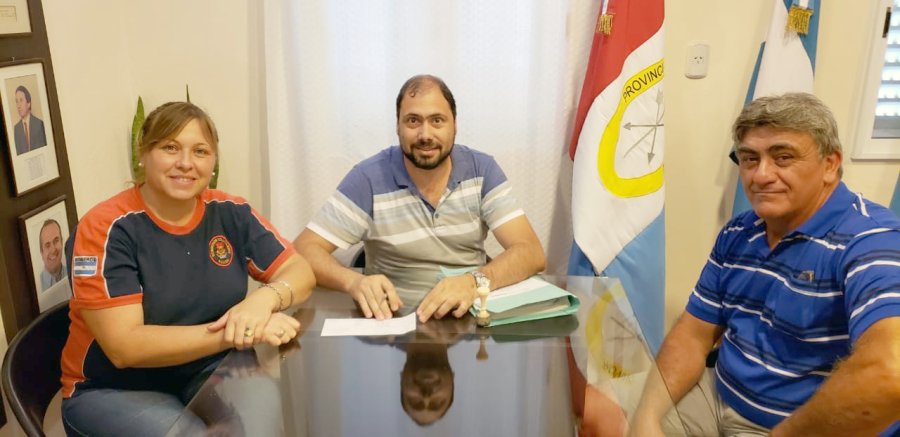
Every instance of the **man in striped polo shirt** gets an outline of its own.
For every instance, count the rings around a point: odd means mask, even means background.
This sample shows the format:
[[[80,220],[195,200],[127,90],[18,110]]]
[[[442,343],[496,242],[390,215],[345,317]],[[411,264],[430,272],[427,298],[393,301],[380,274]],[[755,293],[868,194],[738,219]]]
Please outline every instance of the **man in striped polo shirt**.
[[[753,208],[729,221],[721,232],[684,312],[666,338],[656,360],[666,388],[659,384],[659,374],[648,383],[631,429],[641,435],[660,435],[659,419],[666,413],[668,395],[676,402],[688,396],[678,408],[691,434],[803,436],[898,435],[900,428],[900,332],[900,220],[887,209],[851,192],[842,182],[842,153],[833,113],[811,94],[792,93],[758,99],[745,107],[732,126],[742,186]],[[719,350],[715,370],[705,371],[705,358],[718,342]],[[688,405],[700,400],[707,420],[691,416]],[[699,388],[688,393],[699,382]]]
[[[545,259],[541,245],[529,222],[513,196],[505,175],[491,156],[454,143],[456,130],[456,105],[453,95],[442,80],[434,76],[422,75],[410,78],[402,87],[396,99],[398,146],[392,146],[356,165],[345,177],[337,189],[294,242],[295,248],[311,263],[319,285],[345,292],[353,297],[366,317],[388,318],[403,305],[417,305],[418,319],[440,318],[451,312],[456,317],[462,317],[476,298],[476,281],[493,289],[518,282],[544,269]],[[347,248],[359,242],[364,242],[366,265],[363,274],[342,266],[331,254],[338,247]],[[487,264],[483,242],[489,228],[505,250]],[[439,279],[441,268],[478,268],[471,274]]]

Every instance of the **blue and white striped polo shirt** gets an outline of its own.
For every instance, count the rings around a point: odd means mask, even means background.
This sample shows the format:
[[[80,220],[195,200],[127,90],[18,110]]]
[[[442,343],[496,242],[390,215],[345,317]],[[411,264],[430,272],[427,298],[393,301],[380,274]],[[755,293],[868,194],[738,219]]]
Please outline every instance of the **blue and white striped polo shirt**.
[[[900,316],[900,220],[891,211],[850,192],[842,182],[822,207],[807,221],[770,250],[765,233],[765,223],[751,210],[730,221],[720,233],[711,255],[687,304],[687,311],[702,320],[725,327],[716,368],[718,390],[724,401],[746,418],[766,427],[773,427],[807,401],[830,374],[836,362],[850,353],[851,347],[869,326],[881,319]]]
[[[383,274],[391,280],[406,305],[417,305],[437,282],[440,265],[454,268],[478,266],[485,264],[484,240],[489,229],[493,230],[523,213],[515,199],[505,175],[492,157],[462,145],[454,145],[450,156],[452,169],[447,187],[437,205],[431,205],[421,196],[403,164],[403,154],[399,146],[390,147],[356,165],[340,183],[337,190],[306,226],[338,247],[346,248],[360,241],[364,242],[366,254],[366,274]]]

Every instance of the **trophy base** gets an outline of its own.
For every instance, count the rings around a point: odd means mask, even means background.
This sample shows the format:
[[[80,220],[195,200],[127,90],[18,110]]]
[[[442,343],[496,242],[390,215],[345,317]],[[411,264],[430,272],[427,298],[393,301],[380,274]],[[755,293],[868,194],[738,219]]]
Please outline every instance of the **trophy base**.
[[[479,314],[480,315],[476,315],[476,325],[480,327],[487,327],[489,326],[491,322],[491,318],[489,314],[487,314],[483,316]]]

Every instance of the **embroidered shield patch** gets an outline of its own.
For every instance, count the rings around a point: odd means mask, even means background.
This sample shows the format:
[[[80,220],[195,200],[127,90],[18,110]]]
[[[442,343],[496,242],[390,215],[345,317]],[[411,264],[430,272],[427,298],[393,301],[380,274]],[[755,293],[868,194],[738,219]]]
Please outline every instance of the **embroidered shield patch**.
[[[230,265],[233,259],[233,247],[224,235],[215,235],[209,242],[209,256],[212,262],[221,267],[226,267]]]

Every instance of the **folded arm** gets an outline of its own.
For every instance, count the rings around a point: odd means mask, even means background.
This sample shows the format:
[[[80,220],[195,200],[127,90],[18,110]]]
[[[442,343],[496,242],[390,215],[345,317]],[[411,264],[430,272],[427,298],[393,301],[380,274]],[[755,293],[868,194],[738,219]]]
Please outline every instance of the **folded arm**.
[[[270,284],[275,287],[279,295],[283,297],[284,303],[280,305],[282,310],[305,301],[311,294],[312,290],[316,284],[316,278],[310,264],[300,255],[294,254],[279,267],[270,279]]]
[[[82,309],[81,314],[91,332],[106,355],[117,368],[138,367],[159,367],[183,364],[230,348],[231,344],[226,342],[222,331],[210,332],[205,325],[175,326],[145,325],[142,305],[138,303],[100,309]]]
[[[265,332],[263,328],[267,325],[271,314],[288,308],[307,299],[315,285],[315,278],[308,263],[299,254],[292,254],[275,272],[270,279],[268,284],[250,292],[245,299],[231,308],[216,321],[207,327],[211,331],[216,331],[224,328],[224,338],[238,348],[248,347],[258,343],[264,339]],[[247,331],[253,334],[246,337]]]
[[[286,332],[282,337],[293,337],[300,327],[294,321],[278,319],[276,323],[270,323],[271,315],[289,302],[299,303],[308,297],[315,281],[308,264],[299,256],[294,254],[277,269],[272,278],[277,289],[257,289],[231,308],[217,321],[211,324],[179,326],[148,325],[144,323],[142,304],[132,304],[100,309],[82,309],[81,313],[89,329],[113,364],[118,368],[137,367],[158,367],[182,364],[234,347],[241,348],[250,347],[276,332]],[[291,296],[288,287],[294,292]],[[266,340],[273,342],[274,338]]]

